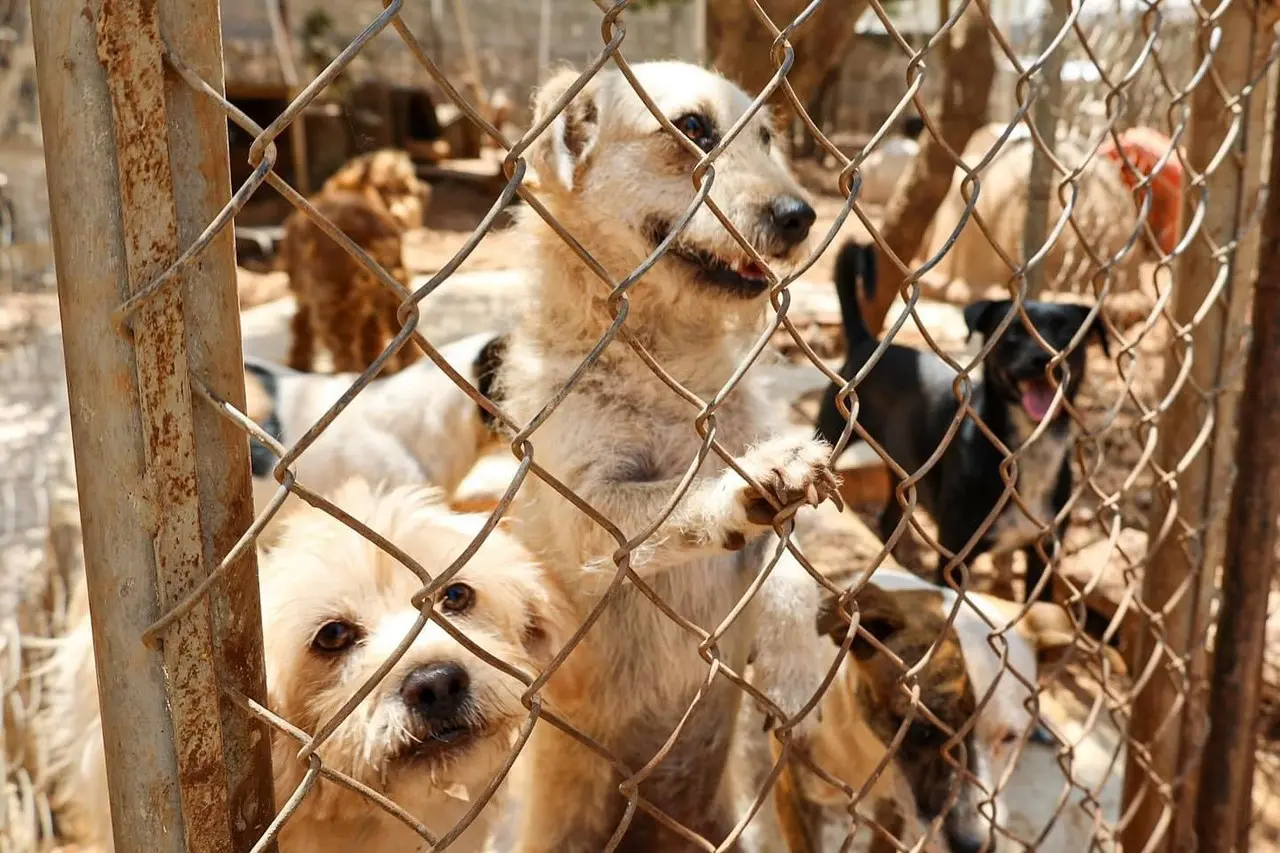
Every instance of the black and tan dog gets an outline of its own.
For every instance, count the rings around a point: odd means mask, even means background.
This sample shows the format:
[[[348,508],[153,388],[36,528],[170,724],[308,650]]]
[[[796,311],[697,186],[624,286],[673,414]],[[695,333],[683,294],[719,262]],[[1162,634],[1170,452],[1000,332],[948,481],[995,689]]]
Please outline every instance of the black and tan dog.
[[[1058,394],[1073,404],[1085,373],[1084,342],[1072,345],[1084,328],[1107,350],[1104,329],[1087,306],[1025,301],[1025,314],[1043,339],[1057,351],[1071,350],[1051,367],[1052,354],[1037,341],[1020,316],[1015,315],[983,360],[983,378],[973,383],[971,409],[1010,452],[1018,452],[1017,501],[1011,495],[990,524],[986,521],[1001,502],[1005,488],[999,469],[1007,456],[970,416],[963,419],[938,460],[917,485],[917,502],[936,520],[941,548],[954,555],[977,537],[967,559],[986,553],[1026,552],[1026,595],[1050,599],[1049,583],[1042,583],[1045,561],[1036,545],[1056,526],[1061,536],[1062,512],[1073,486],[1069,456],[1075,426]],[[953,390],[957,373],[935,354],[892,344],[856,386],[859,425],[909,474],[921,469],[943,443],[961,407]],[[849,242],[842,248],[836,268],[836,286],[842,310],[847,346],[841,375],[847,383],[861,371],[879,344],[867,327],[859,308],[858,281],[868,297],[874,293],[876,273],[873,248]],[[989,341],[1015,306],[1008,300],[982,300],[965,307],[964,316],[971,336],[976,332]],[[835,402],[840,389],[832,385],[824,398],[816,426],[819,436],[834,444],[848,425]],[[903,509],[896,496],[889,500],[880,517],[880,535],[887,540],[902,521]],[[960,584],[958,572],[951,572],[950,582]]]

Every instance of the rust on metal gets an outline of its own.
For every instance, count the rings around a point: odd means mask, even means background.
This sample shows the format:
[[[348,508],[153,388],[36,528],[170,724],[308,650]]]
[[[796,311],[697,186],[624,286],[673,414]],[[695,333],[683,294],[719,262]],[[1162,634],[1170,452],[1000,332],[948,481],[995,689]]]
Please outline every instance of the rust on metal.
[[[1252,336],[1242,395],[1249,403],[1242,414],[1235,453],[1239,472],[1232,497],[1223,570],[1221,612],[1230,615],[1218,624],[1209,706],[1210,726],[1201,771],[1195,828],[1200,852],[1219,853],[1247,850],[1253,803],[1256,735],[1260,711],[1263,667],[1267,645],[1267,618],[1280,538],[1280,441],[1280,385],[1274,376],[1280,365],[1280,205],[1269,204],[1263,220],[1261,251],[1254,294]],[[1269,186],[1280,186],[1280,146],[1272,145]]]
[[[159,601],[152,536],[154,521],[142,448],[143,427],[137,410],[138,386],[134,348],[116,335],[109,317],[129,293],[114,147],[114,123],[103,68],[98,59],[95,9],[89,4],[33,3],[32,18],[72,430],[82,522],[86,579],[91,607],[109,793],[117,849],[183,853],[184,841],[172,728],[162,658],[137,641],[141,631],[153,618]]]
[[[1126,849],[1190,851],[1195,849],[1194,819],[1198,760],[1207,724],[1208,638],[1226,497],[1230,489],[1230,466],[1219,463],[1220,443],[1232,440],[1235,393],[1225,387],[1214,393],[1230,369],[1230,344],[1240,340],[1248,296],[1247,253],[1243,246],[1231,254],[1220,251],[1223,244],[1242,243],[1241,191],[1259,164],[1261,151],[1242,151],[1250,108],[1251,56],[1257,25],[1256,12],[1248,4],[1220,1],[1216,18],[1199,24],[1197,58],[1221,86],[1204,81],[1192,90],[1183,161],[1190,183],[1182,213],[1184,246],[1169,263],[1175,283],[1170,315],[1177,328],[1164,368],[1166,409],[1161,413],[1154,462],[1158,478],[1148,524],[1151,538],[1139,604],[1149,621],[1128,638],[1130,671],[1150,674],[1136,685],[1130,724],[1131,749],[1125,775],[1125,805],[1132,813],[1121,835]]]
[[[168,143],[168,116],[157,4],[150,2],[103,0],[97,15],[98,57],[105,67],[114,120],[117,163],[127,274],[134,293],[161,274],[179,254],[178,223]],[[156,520],[154,543],[160,607],[167,607],[193,588],[207,571],[203,546],[181,275],[141,307],[134,321],[140,411],[144,420],[143,447],[150,493],[145,497]],[[179,774],[179,788],[188,851],[230,851],[229,810],[222,749],[217,675],[213,667],[213,640],[207,602],[171,630],[163,647]]]
[[[233,232],[228,226],[214,233],[208,230],[232,202],[226,116],[219,106],[166,69],[169,124],[190,129],[168,136],[179,244],[185,253],[197,248],[199,260],[184,267],[181,285],[185,317],[199,319],[187,325],[189,376],[242,410],[245,398]],[[220,688],[266,704],[266,685],[255,547],[234,550],[254,519],[248,446],[244,432],[197,399],[192,412],[203,543],[202,580],[235,552],[223,577],[209,588],[215,664]],[[230,807],[233,850],[250,850],[269,824],[274,812],[270,733],[262,722],[242,712],[224,695],[221,705],[221,739]],[[215,0],[165,0],[160,4],[166,51],[179,49],[186,60],[216,92],[224,92],[222,42],[208,35],[220,31],[219,8]],[[182,597],[196,588],[184,585]]]

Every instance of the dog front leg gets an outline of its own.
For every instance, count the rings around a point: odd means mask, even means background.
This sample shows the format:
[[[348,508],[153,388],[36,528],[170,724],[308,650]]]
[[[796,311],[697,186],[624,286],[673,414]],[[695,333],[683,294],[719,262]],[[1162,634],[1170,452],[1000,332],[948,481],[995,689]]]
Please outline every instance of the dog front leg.
[[[725,498],[718,478],[699,478],[692,483],[681,501],[646,539],[635,548],[631,566],[642,578],[649,578],[675,566],[703,557],[721,555],[742,549],[750,539],[758,537],[766,528],[750,524],[744,512],[736,509],[731,499]],[[605,481],[593,486],[578,486],[574,490],[629,539],[633,539],[663,513],[680,483],[679,478],[654,482]],[[616,539],[599,524],[579,513],[575,519],[571,540],[580,548],[580,559],[583,564],[597,564],[609,559],[620,548]]]
[[[736,460],[739,466],[767,491],[768,497],[762,495],[731,468],[716,476],[695,479],[681,499],[640,548],[633,569],[651,575],[694,559],[738,550],[770,528],[775,514],[773,503],[783,507],[801,500],[815,506],[827,498],[839,501],[837,479],[827,466],[828,446],[815,440],[786,437],[761,443]],[[587,477],[575,490],[628,536],[633,538],[663,512],[680,485],[679,477],[649,483],[606,475],[598,478]],[[584,563],[593,562],[613,553],[618,546],[601,526],[589,521],[589,528],[577,531],[585,544]]]
[[[1036,594],[1036,589],[1040,584],[1046,568],[1046,561],[1041,556],[1034,541],[1024,550],[1025,564],[1025,589],[1024,600],[1031,600],[1033,596],[1039,600],[1050,602],[1054,601],[1052,577]],[[1059,470],[1051,498],[1051,505],[1055,516],[1060,516],[1070,497],[1073,481],[1071,467],[1068,461],[1064,461]],[[1055,529],[1059,543],[1065,540],[1067,526],[1066,520],[1057,522]],[[1052,539],[1047,535],[1042,537],[1039,544],[1048,555],[1052,550]]]
[[[836,655],[829,640],[818,632],[817,621],[821,592],[818,582],[810,575],[788,548],[783,552],[757,595],[759,605],[753,660],[753,683],[791,719],[800,712],[818,690]],[[803,737],[816,726],[820,714],[815,706],[795,729]],[[766,566],[779,542],[775,536],[769,536],[769,551],[761,567]]]

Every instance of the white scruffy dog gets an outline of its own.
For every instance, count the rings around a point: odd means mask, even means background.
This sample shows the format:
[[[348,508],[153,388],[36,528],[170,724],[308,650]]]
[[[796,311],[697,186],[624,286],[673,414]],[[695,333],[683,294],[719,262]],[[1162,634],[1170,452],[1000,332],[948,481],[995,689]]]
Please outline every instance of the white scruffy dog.
[[[429,622],[404,655],[317,751],[324,764],[388,796],[438,837],[452,830],[500,767],[527,712],[519,701],[525,686],[476,656],[435,623]],[[422,585],[418,577],[353,530],[320,511],[304,506],[284,523],[279,543],[260,558],[262,616],[269,707],[295,726],[310,733],[329,720],[402,642],[420,614],[410,601]],[[496,530],[437,597],[435,607],[482,650],[535,677],[573,628],[564,597],[515,540]],[[70,840],[113,849],[91,632],[82,587],[76,609],[80,619],[55,658],[57,678],[51,717],[59,769],[60,825]],[[435,573],[449,566],[478,533],[485,517],[451,514],[432,490],[405,488],[382,492],[358,480],[345,484],[330,499]],[[279,839],[283,853],[406,853],[426,844],[411,828],[357,793],[322,777],[284,826]],[[276,801],[283,804],[302,780],[308,764],[298,761],[299,741],[277,732],[272,738]],[[501,805],[494,801],[448,848],[459,853],[479,852]]]
[[[640,83],[678,132],[673,135],[652,115],[620,71],[597,74],[529,149],[542,204],[618,282],[671,235],[696,194],[690,176],[701,154],[713,150],[744,115],[752,99],[723,77],[680,62],[634,65]],[[725,772],[741,690],[721,674],[711,680],[697,638],[664,614],[635,585],[627,583],[563,667],[575,689],[552,677],[549,694],[568,719],[634,772],[652,761],[680,724],[683,732],[638,788],[648,806],[714,844],[723,843],[736,820]],[[615,339],[531,439],[536,461],[632,538],[661,516],[699,452],[696,408],[661,381],[624,341]],[[707,401],[720,394],[762,333],[769,288],[765,272],[704,205],[672,241],[665,256],[630,290],[626,329],[685,388]],[[676,508],[632,557],[631,570],[682,616],[708,632],[721,628],[773,553],[773,506],[735,471],[711,453]],[[612,323],[605,286],[560,237],[528,211],[522,224],[533,262],[532,291],[499,373],[497,393],[514,417],[526,424],[558,393]],[[786,714],[795,716],[815,692],[836,652],[815,630],[819,585],[787,556],[715,644],[717,657],[739,675],[753,659],[752,681]],[[530,745],[532,777],[519,846],[526,853],[596,853],[622,825],[627,805],[611,763],[550,726],[539,726]],[[710,197],[765,261],[783,268],[803,258],[814,213],[791,175],[764,113],[752,116],[717,161]],[[829,448],[806,435],[781,437],[780,408],[764,400],[757,373],[749,373],[716,409],[715,438],[777,504],[818,503],[835,492],[835,479],[827,465]],[[546,484],[530,476],[516,499],[520,536],[568,588],[580,613],[597,606],[613,576],[616,539]],[[643,810],[633,813],[617,850],[670,852],[702,849]],[[535,115],[541,120],[577,77],[564,71],[550,79],[536,99]]]

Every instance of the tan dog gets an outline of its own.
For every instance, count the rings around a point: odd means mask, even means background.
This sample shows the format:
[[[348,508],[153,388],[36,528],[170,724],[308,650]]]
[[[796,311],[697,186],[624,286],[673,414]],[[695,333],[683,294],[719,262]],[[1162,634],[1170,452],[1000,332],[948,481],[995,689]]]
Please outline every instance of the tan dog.
[[[337,372],[359,372],[368,367],[399,330],[397,296],[301,211],[296,211],[286,220],[282,256],[297,303],[293,324],[289,363],[295,370],[312,371],[318,344],[330,353]],[[320,213],[397,280],[407,286],[409,278],[402,261],[404,231],[421,226],[430,189],[416,178],[411,159],[404,152],[385,150],[357,157],[333,175],[311,201]],[[387,372],[402,369],[422,355],[414,344],[408,344],[388,363]]]
[[[348,192],[364,195],[372,204],[379,205],[397,221],[402,231],[423,227],[425,212],[431,193],[430,186],[419,179],[412,160],[406,152],[393,149],[383,149],[358,156],[349,161],[329,178],[322,187],[323,193]]]
[[[972,605],[962,604],[952,628],[946,623],[955,601],[955,592],[929,584],[904,571],[885,567],[856,596],[862,626],[909,667],[915,666],[938,637],[942,638],[928,666],[919,673],[920,702],[962,737],[969,772],[957,772],[958,748],[947,758],[948,737],[919,714],[908,724],[885,772],[873,783],[858,811],[866,816],[897,815],[895,833],[904,843],[914,843],[938,823],[931,849],[944,853],[975,853],[982,850],[1019,850],[1045,832],[1038,850],[1084,850],[1090,845],[1092,820],[1078,805],[1053,814],[1061,790],[1040,791],[1038,803],[1019,795],[1038,750],[1052,753],[1047,736],[1026,707],[1031,693],[1021,679],[1036,685],[1040,665],[1058,660],[1074,642],[1068,615],[1059,605],[1036,602],[1005,636],[1008,646],[1006,665],[988,642],[995,629],[1008,625],[1024,606],[971,592]],[[856,790],[867,783],[906,720],[910,703],[899,682],[905,670],[859,634],[822,703],[823,720],[811,743],[814,762]],[[775,800],[788,850],[799,853],[837,849],[843,841],[843,830],[823,838],[824,808],[843,813],[849,804],[846,795],[807,770],[787,768]],[[849,626],[827,601],[818,627],[838,644],[844,641]],[[1013,775],[994,798],[995,783],[1016,759]],[[1107,650],[1110,665],[1124,666],[1113,650]]]
[[[902,841],[917,841],[914,835],[936,823],[936,833],[952,853],[977,853],[987,836],[979,805],[992,780],[984,754],[978,747],[972,723],[977,699],[960,640],[940,610],[928,606],[929,591],[888,592],[870,583],[856,596],[861,626],[902,663],[879,650],[859,631],[837,678],[823,698],[823,721],[811,742],[810,754],[818,765],[857,790],[870,783],[869,801],[859,809],[869,816],[892,816]],[[821,851],[813,807],[846,808],[847,796],[801,768],[789,766],[791,778],[776,799],[789,846],[798,851]],[[844,642],[849,627],[829,601],[818,621],[819,630],[838,645]],[[905,669],[918,666],[936,642],[931,658],[915,679],[921,707],[916,709],[901,683]],[[871,781],[889,746],[901,737],[883,774]],[[791,807],[809,812],[802,821],[788,815]],[[925,708],[942,722],[941,728],[923,712]],[[805,842],[796,841],[799,828]]]
[[[324,763],[387,795],[439,836],[451,830],[499,768],[526,713],[519,700],[524,686],[474,655],[431,621],[399,660],[318,751]],[[289,518],[279,544],[259,560],[269,705],[273,711],[309,733],[330,719],[401,643],[419,615],[410,600],[422,585],[418,577],[345,525],[310,508]],[[515,541],[496,530],[437,597],[437,609],[480,648],[534,676],[561,641],[568,620],[562,598]],[[81,618],[56,660],[60,683],[52,711],[62,772],[63,823],[74,840],[111,847],[110,821],[90,630],[81,605]],[[376,493],[361,481],[351,481],[332,497],[335,503],[395,543],[433,574],[447,567],[478,533],[484,517],[451,515],[432,492],[415,488]],[[279,840],[284,853],[347,853],[354,850],[394,853],[416,849],[424,842],[408,827],[358,794],[322,778],[284,827]],[[300,744],[290,736],[273,736],[276,802],[283,803],[302,779],[307,765],[296,758]],[[494,803],[449,847],[449,851],[478,851],[500,804]]]
[[[530,148],[542,203],[617,281],[629,275],[665,239],[696,196],[689,177],[699,154],[716,146],[749,106],[749,96],[716,74],[676,62],[632,66],[643,87],[686,140],[665,131],[619,71],[600,72]],[[577,695],[549,681],[553,699],[571,721],[634,772],[652,761],[699,697],[678,738],[638,788],[650,806],[711,842],[721,844],[735,821],[724,775],[741,691],[721,676],[707,686],[709,664],[698,654],[698,639],[665,616],[631,583],[622,586],[565,667],[582,689]],[[536,461],[632,538],[660,518],[699,451],[695,407],[671,391],[623,341],[613,342],[532,437]],[[769,285],[764,273],[704,205],[659,260],[630,291],[626,328],[684,388],[709,401],[724,387],[760,333]],[[630,569],[684,617],[710,632],[727,619],[771,554],[771,503],[713,454],[705,459],[678,505],[632,555]],[[511,339],[497,391],[518,421],[529,422],[559,391],[611,324],[606,287],[541,220],[531,214],[522,221],[535,271],[526,315]],[[788,716],[799,712],[817,689],[835,652],[813,632],[819,587],[792,558],[782,559],[754,599],[715,643],[719,659],[740,675],[753,653],[753,680]],[[616,790],[621,779],[607,761],[549,726],[539,726],[530,745],[535,785],[529,793],[520,849],[529,853],[596,853],[621,827],[627,802]],[[764,257],[783,264],[800,259],[814,214],[791,176],[764,116],[754,116],[717,160],[711,198]],[[835,490],[825,447],[807,434],[783,438],[752,373],[717,407],[715,438],[779,505],[820,502]],[[521,489],[516,510],[526,545],[558,572],[581,613],[597,605],[615,573],[616,539],[549,487],[531,476]],[[685,851],[696,847],[640,810],[632,814],[618,851]],[[541,119],[577,76],[562,71],[537,95],[534,113]]]

